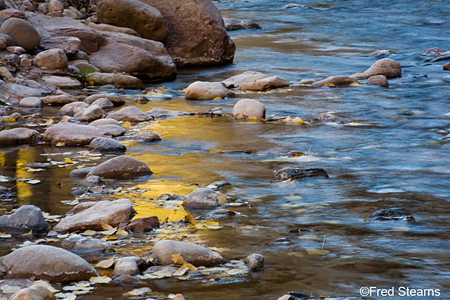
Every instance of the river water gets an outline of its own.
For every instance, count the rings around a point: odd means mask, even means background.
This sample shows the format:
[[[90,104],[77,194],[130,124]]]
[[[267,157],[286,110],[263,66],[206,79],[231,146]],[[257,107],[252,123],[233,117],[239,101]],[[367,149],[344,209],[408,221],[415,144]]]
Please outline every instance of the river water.
[[[449,143],[442,138],[450,131],[450,74],[442,70],[443,61],[428,63],[421,54],[428,48],[437,47],[448,51],[448,1],[420,1],[394,0],[387,2],[359,0],[322,1],[304,0],[297,8],[280,9],[291,1],[252,0],[248,1],[221,0],[215,2],[224,17],[253,20],[263,28],[229,32],[237,47],[234,64],[216,68],[180,70],[177,81],[150,85],[147,89],[165,87],[166,98],[156,97],[146,104],[137,104],[141,109],[162,108],[194,112],[218,109],[229,115],[238,99],[249,98],[262,101],[271,117],[298,116],[306,123],[268,122],[249,122],[222,117],[188,117],[160,120],[145,127],[162,135],[163,141],[154,144],[128,143],[128,155],[147,162],[155,175],[132,181],[114,183],[131,191],[115,196],[107,195],[99,198],[130,197],[137,205],[138,217],[154,214],[160,208],[152,201],[162,193],[176,193],[185,195],[195,188],[217,181],[226,181],[231,184],[222,191],[236,199],[235,206],[227,207],[237,215],[212,220],[222,227],[216,230],[170,229],[170,238],[194,237],[209,247],[216,247],[227,260],[239,260],[254,252],[265,256],[265,269],[259,272],[212,281],[165,279],[143,282],[140,286],[152,287],[153,293],[142,299],[181,293],[188,299],[276,299],[288,290],[332,297],[359,296],[360,287],[427,289],[440,290],[441,297],[418,297],[395,295],[386,299],[450,299],[449,231],[450,196]],[[67,174],[72,166],[53,167],[43,172],[29,173],[19,166],[27,162],[62,161],[67,158],[84,165],[96,164],[108,158],[78,153],[89,149],[40,146],[5,149],[1,157],[2,175],[17,178],[35,178],[43,181],[35,186],[19,181],[14,189],[18,196],[0,203],[1,212],[26,204],[34,204],[50,214],[63,214],[71,208],[67,203],[76,199],[71,193],[77,182]],[[185,101],[181,91],[196,80],[218,81],[249,70],[282,77],[292,83],[291,87],[264,93],[244,93],[234,98],[211,101]],[[372,54],[378,50],[400,63],[403,71],[403,77],[389,80],[389,89],[362,85],[342,88],[301,86],[297,84],[300,79],[322,79],[328,76],[351,74],[364,71],[378,59]],[[286,167],[324,168],[330,177],[307,178],[292,182],[275,183],[274,171]],[[130,299],[122,293],[135,288],[110,284],[97,287],[93,292],[78,299]],[[363,221],[375,211],[383,208],[400,210],[412,215],[416,221]],[[117,247],[119,254],[145,255],[153,244],[146,240]],[[333,112],[351,122],[344,124],[320,122],[316,118],[323,112]],[[6,254],[25,238],[13,238],[2,241],[0,255]],[[176,209],[161,215],[175,222],[178,213]],[[46,116],[56,116],[57,108],[46,108],[41,112]],[[135,94],[128,92],[129,105],[134,105]],[[306,155],[291,156],[290,151],[299,151]],[[54,183],[59,179],[65,183],[62,187]]]

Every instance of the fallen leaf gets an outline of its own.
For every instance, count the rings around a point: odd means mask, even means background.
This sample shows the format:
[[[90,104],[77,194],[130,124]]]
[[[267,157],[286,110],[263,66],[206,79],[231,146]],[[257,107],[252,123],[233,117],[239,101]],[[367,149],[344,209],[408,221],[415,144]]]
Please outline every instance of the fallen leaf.
[[[9,100],[10,97],[8,93],[7,95],[6,91],[3,95],[6,100]]]
[[[156,272],[149,274],[151,275],[158,279],[167,277],[171,277],[174,275],[166,268],[161,270],[160,270]]]
[[[68,122],[69,121],[69,117],[67,116],[63,116],[61,120],[61,122]]]
[[[128,232],[124,230],[120,229],[115,233],[115,235],[122,236],[128,236]]]
[[[91,277],[89,280],[89,282],[94,283],[109,283],[112,279],[108,277],[104,276],[99,276],[101,277]]]
[[[300,257],[304,257],[304,255],[300,252],[290,252],[286,254],[290,256]]]
[[[56,145],[56,147],[64,147],[65,146],[65,142],[58,142]]]
[[[7,294],[11,293],[11,294],[16,292],[22,289],[20,288],[22,287],[18,286],[2,285],[1,288],[3,292],[3,293]]]
[[[55,297],[60,298],[64,300],[71,300],[76,299],[76,295],[75,295],[72,293],[58,293],[54,294]]]
[[[322,249],[306,249],[306,252],[310,255],[324,255],[329,253],[330,251]]]
[[[29,168],[28,167],[27,172],[37,172],[44,171],[47,169],[39,168],[35,168],[37,169],[31,168]]]
[[[124,127],[131,127],[131,123],[128,121],[125,122],[121,125]]]
[[[186,268],[188,267],[182,266],[174,272],[173,271],[172,275],[177,277],[182,276],[190,269]]]
[[[57,180],[56,185],[61,186],[63,186],[63,184],[61,180]]]
[[[301,118],[297,117],[296,117],[290,122],[297,123],[303,123],[303,120]]]
[[[179,264],[181,265],[185,263],[185,262],[181,255],[179,254],[172,254],[171,256],[173,261],[174,261],[175,264]]]
[[[224,98],[222,97],[217,97],[213,98],[213,100],[221,100]]]
[[[145,294],[150,293],[152,290],[149,288],[146,287],[144,288],[135,289],[133,290],[123,294],[125,296],[141,296]]]
[[[188,222],[193,225],[197,225],[198,223],[197,221],[192,215],[189,211],[185,210],[185,213],[186,217],[185,217]]]
[[[319,237],[316,235],[302,235],[298,237],[301,239],[315,239]]]
[[[40,180],[34,179],[35,180],[30,180],[26,181],[26,183],[31,184],[37,184],[41,182]]]
[[[102,276],[106,276],[108,277],[113,276],[113,272],[112,272],[108,270],[103,270],[99,272],[99,275]]]
[[[79,200],[78,199],[74,199],[74,200],[68,203],[68,205],[75,205],[79,204]]]
[[[112,257],[106,260],[103,260],[99,262],[94,266],[96,267],[103,268],[107,268],[111,267],[114,263],[115,256],[112,256]]]
[[[54,123],[53,119],[50,118],[49,120],[45,122],[45,125],[48,126]]]
[[[73,164],[74,163],[70,158],[66,158],[65,161],[66,164]]]
[[[91,230],[87,230],[83,232],[82,231],[81,235],[90,236],[94,235],[98,232]]]

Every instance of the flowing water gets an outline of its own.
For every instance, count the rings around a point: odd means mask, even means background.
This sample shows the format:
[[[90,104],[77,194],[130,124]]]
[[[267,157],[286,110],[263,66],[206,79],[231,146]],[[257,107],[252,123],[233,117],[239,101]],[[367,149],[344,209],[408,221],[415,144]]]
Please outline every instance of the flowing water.
[[[142,298],[181,293],[188,299],[276,299],[286,291],[295,291],[314,295],[357,297],[361,287],[428,289],[440,290],[441,297],[417,297],[396,295],[386,299],[450,299],[449,216],[450,145],[443,138],[450,130],[450,74],[441,69],[445,61],[426,63],[421,55],[427,48],[438,47],[448,51],[449,22],[445,21],[450,13],[447,1],[420,1],[394,0],[386,2],[359,0],[320,1],[306,0],[297,8],[280,9],[291,1],[252,0],[246,1],[223,0],[215,2],[224,17],[254,20],[263,28],[229,32],[238,47],[234,64],[224,67],[181,70],[175,82],[151,85],[147,89],[166,87],[167,99],[155,98],[152,102],[137,105],[143,110],[158,108],[196,112],[220,108],[224,114],[229,114],[238,99],[251,98],[263,102],[270,117],[298,116],[306,122],[302,124],[279,121],[257,122],[234,120],[227,117],[188,117],[159,120],[145,127],[162,135],[163,141],[154,144],[128,143],[128,154],[148,163],[155,175],[115,184],[128,187],[131,192],[113,197],[130,197],[137,205],[138,217],[151,215],[159,209],[153,199],[164,193],[186,194],[199,186],[225,180],[232,184],[222,191],[246,205],[229,207],[237,215],[213,220],[223,227],[215,230],[175,229],[169,232],[170,238],[181,239],[183,234],[202,241],[206,246],[218,248],[226,259],[237,260],[256,252],[265,256],[265,269],[260,272],[214,280],[189,280],[165,279],[144,281],[140,286],[152,287],[153,294]],[[26,204],[35,204],[51,214],[63,214],[71,208],[67,203],[74,200],[71,190],[77,182],[67,174],[73,166],[54,166],[43,172],[30,173],[19,166],[27,162],[64,161],[65,157],[84,165],[94,165],[108,158],[76,153],[88,148],[28,147],[24,146],[0,152],[1,175],[17,178],[33,178],[43,181],[35,186],[19,181],[14,189],[18,196],[0,203],[2,211]],[[247,70],[259,71],[284,78],[293,83],[290,87],[266,93],[246,93],[234,98],[211,101],[185,101],[180,90],[196,80],[219,81]],[[388,89],[363,85],[342,88],[301,86],[295,83],[304,78],[320,79],[335,75],[348,75],[365,70],[379,58],[372,56],[375,50],[390,50],[383,53],[402,64],[402,78],[390,79]],[[294,182],[274,183],[274,171],[286,167],[324,168],[330,177],[305,178]],[[81,299],[128,299],[123,293],[134,288],[110,284],[100,286]],[[397,209],[412,215],[416,221],[363,221],[374,212],[381,208]],[[120,253],[145,255],[153,244],[146,239],[120,247]],[[332,112],[351,121],[346,124],[319,123],[316,116],[325,112]],[[12,238],[1,242],[0,255],[5,254],[25,238]],[[178,219],[176,210],[158,213],[170,221]],[[57,109],[44,108],[43,115],[56,116]],[[289,151],[300,151],[306,155],[290,156]],[[58,179],[65,183],[62,187],[55,184]]]

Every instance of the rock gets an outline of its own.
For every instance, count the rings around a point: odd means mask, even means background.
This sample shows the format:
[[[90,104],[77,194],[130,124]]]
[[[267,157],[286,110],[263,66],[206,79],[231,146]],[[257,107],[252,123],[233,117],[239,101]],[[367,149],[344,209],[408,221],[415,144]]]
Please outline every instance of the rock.
[[[91,122],[97,119],[102,118],[104,113],[103,109],[99,106],[95,104],[93,104],[88,107],[80,110],[74,116],[74,118],[83,122]]]
[[[244,259],[244,261],[247,266],[252,272],[256,272],[261,270],[264,269],[264,256],[261,256],[263,255],[256,253],[252,253],[254,254],[251,254]]]
[[[17,46],[10,46],[6,48],[7,51],[12,54],[18,55],[22,55],[26,53],[26,51],[23,47]]]
[[[150,274],[162,271],[166,271],[172,274],[179,269],[177,267],[169,266],[162,266],[158,265],[156,266],[151,266],[146,270],[142,273],[145,274]]]
[[[1,17],[5,19],[15,18],[24,19],[26,18],[24,12],[18,9],[11,8],[7,8],[0,11],[0,17]]]
[[[8,45],[7,44],[7,40],[5,38],[1,37],[0,38],[0,50],[6,49]]]
[[[77,102],[77,99],[73,96],[69,94],[65,93],[61,93],[63,94],[49,96],[41,98],[42,103],[46,105],[56,105],[54,106],[61,105],[65,105],[73,102]]]
[[[128,199],[120,199],[113,201],[108,201],[106,200],[97,202],[88,208],[71,216],[66,217],[59,222],[53,229],[58,232],[71,232],[79,230],[84,230],[88,229],[93,230],[102,230],[102,222],[114,227],[121,223],[129,220],[134,210],[131,201]]]
[[[135,176],[145,175],[149,175],[153,173],[147,164],[136,159],[131,157],[125,156],[120,156],[108,160],[102,163],[92,170],[88,175],[94,175],[99,176],[103,178],[127,178]]]
[[[443,65],[443,70],[445,70],[449,71],[450,69],[450,62]]]
[[[79,101],[77,101],[75,102],[69,103],[65,105],[59,110],[58,115],[64,115],[73,116],[78,112],[90,106],[87,103]]]
[[[250,20],[246,20],[246,19],[243,20],[231,18],[223,18],[224,24],[225,27],[227,31],[232,31],[244,29],[249,29],[253,28],[257,29],[261,29],[260,25],[257,24]]]
[[[53,75],[49,76],[43,76],[42,79],[45,83],[56,87],[66,89],[70,89],[77,88],[82,86],[81,82],[76,79],[70,77],[64,76],[56,76]]]
[[[110,110],[114,108],[114,104],[107,98],[100,98],[96,100],[91,104],[93,105],[97,105],[103,109],[104,110]]]
[[[24,233],[28,233],[29,231],[33,231],[33,233],[42,233],[48,229],[48,224],[45,220],[41,210],[39,207],[32,205],[24,205],[12,214],[8,215],[4,215],[0,217],[0,231],[7,232],[23,234]]]
[[[121,153],[126,152],[127,149],[126,146],[119,142],[113,139],[107,138],[97,138],[93,140],[92,141],[89,146],[90,148],[98,151],[104,153],[104,152],[115,153]]]
[[[92,207],[98,203],[98,202],[93,201],[89,201],[87,202],[83,202],[78,204],[72,209],[68,212],[67,213],[68,215],[75,214],[79,213],[88,209]]]
[[[211,189],[207,188],[200,188],[195,190],[186,196],[183,202],[183,206],[187,206],[197,208],[212,208],[226,204],[227,202],[224,196],[218,193]]]
[[[152,120],[152,118],[142,111],[137,107],[133,106],[128,106],[116,111],[112,112],[108,114],[108,117],[120,121],[138,122],[142,122]]]
[[[329,177],[326,171],[323,169],[318,168],[306,169],[298,168],[286,167],[276,171],[275,176],[277,181],[294,180],[306,177],[310,177],[321,176],[327,178]]]
[[[0,33],[0,37],[4,38],[6,40],[7,44],[6,46],[8,47],[11,46],[16,46],[14,39],[10,36],[9,35]]]
[[[133,286],[138,284],[142,281],[140,279],[129,275],[121,275],[119,276],[114,278],[114,281],[120,284],[124,285],[128,285]]]
[[[119,229],[122,229],[127,231],[138,232],[147,232],[160,227],[160,224],[158,218],[159,217],[153,216],[149,217],[143,218],[134,219],[134,220],[119,224]]]
[[[299,85],[312,85],[316,82],[318,81],[315,79],[303,79],[299,81]]]
[[[104,181],[99,176],[91,175],[92,176],[87,176],[82,180],[79,183],[80,186],[94,187],[98,186],[105,185]]]
[[[357,84],[359,85],[359,82],[354,78],[347,77],[345,76],[329,76],[323,80],[317,81],[314,82],[313,85],[326,86],[344,86],[348,85]]]
[[[101,98],[106,98],[114,104],[114,106],[120,106],[124,104],[125,104],[125,102],[123,98],[118,95],[114,94],[93,94],[95,95],[88,96],[85,100],[86,103],[91,104],[97,100]]]
[[[311,296],[303,293],[293,292],[292,291],[284,294],[276,300],[307,300]],[[358,300],[356,299],[352,299],[345,297],[349,300]]]
[[[145,131],[137,134],[124,136],[123,138],[126,139],[131,139],[135,141],[152,142],[161,141],[161,137],[159,135],[152,131]]]
[[[134,76],[143,77],[147,79],[170,80],[176,78],[176,67],[173,60],[162,43],[125,34],[117,33],[101,32],[106,39],[106,44],[97,52],[90,55],[90,62],[104,72],[111,73],[125,73]]]
[[[135,275],[140,273],[139,267],[137,261],[140,258],[134,257],[124,257],[116,260],[114,269],[113,274],[114,275]]]
[[[135,89],[143,89],[145,88],[141,80],[133,76],[123,74],[119,73],[102,73],[94,72],[86,75],[86,80],[89,82],[93,82],[94,85],[107,85],[111,84],[118,88]]]
[[[227,89],[223,83],[219,82],[208,82],[196,81],[188,86],[185,92],[185,98],[192,100],[212,100],[216,98],[222,98],[229,97],[234,95],[234,93]]]
[[[32,130],[27,128],[14,128],[12,129],[4,130],[0,131],[0,147],[5,146],[21,144],[34,144],[38,142],[41,138],[40,134],[36,130]]]
[[[241,100],[240,100],[234,105],[232,115],[233,113],[233,117],[235,117],[240,118],[238,117],[247,118],[255,118],[259,120],[264,119],[265,119],[266,108],[265,107],[262,103],[256,100],[250,99],[243,99]]]
[[[70,172],[70,176],[77,177],[86,177],[87,174],[95,168],[93,167],[82,167],[84,168],[75,169]]]
[[[174,117],[190,115],[190,113],[185,111],[174,111],[163,109],[154,108],[146,112],[146,114],[154,118],[163,118]]]
[[[188,262],[195,266],[200,266],[211,267],[225,263],[226,261],[220,254],[205,247],[191,243],[168,240],[162,240],[155,243],[153,250],[153,263],[161,265],[170,265],[174,263],[172,256],[174,254],[180,254],[184,261]]]
[[[38,88],[34,88],[22,85],[23,84],[7,83],[6,84],[2,84],[2,89],[3,93],[8,93],[9,97],[8,101],[14,104],[19,102],[19,97],[21,98],[32,97],[41,97],[45,91],[44,89]]]
[[[350,122],[341,117],[335,115],[331,113],[323,113],[318,116],[318,120],[322,122],[332,122],[342,124],[348,123]]]
[[[269,76],[271,77],[267,77],[251,82],[242,83],[239,87],[240,90],[262,91],[264,91],[272,89],[280,88],[289,86],[289,83],[284,79],[280,77],[276,76]]]
[[[81,48],[81,41],[80,39],[76,37],[66,36],[51,36],[44,39],[41,43],[41,48],[45,50],[55,49],[56,48],[60,49],[67,55],[73,55],[79,52]]]
[[[83,60],[73,60],[75,61],[70,61],[69,64],[70,65],[77,68],[80,72],[80,76],[85,76],[90,73],[96,72],[100,72],[100,69],[99,69],[88,62],[89,61]]]
[[[15,78],[14,77],[9,70],[5,67],[0,67],[0,75],[4,80],[9,79]]]
[[[269,76],[264,74],[260,72],[251,71],[247,71],[245,72],[231,77],[227,79],[222,81],[222,83],[224,83],[227,88],[234,88],[239,87],[242,85],[249,85],[258,80],[263,79],[269,77]]]
[[[35,245],[20,248],[9,254],[0,258],[0,268],[5,273],[4,278],[32,278],[46,280],[52,282],[67,282],[87,280],[93,276],[97,276],[97,273],[89,263],[77,255],[63,249],[51,246]]]
[[[37,108],[42,106],[42,102],[40,98],[38,97],[27,97],[22,99],[21,99],[19,103],[19,106],[24,107],[28,107]]]
[[[105,0],[96,2],[96,8],[98,16],[102,22],[118,26],[132,28],[144,38],[162,42],[167,38],[168,31],[161,13],[155,8],[147,4],[137,0]]]
[[[123,127],[119,125],[114,125],[110,124],[112,125],[103,125],[97,126],[100,128],[105,131],[113,137],[118,137],[123,135],[126,133],[126,129]]]
[[[35,27],[25,20],[13,17],[8,19],[1,25],[0,29],[0,33],[8,35],[12,37],[16,45],[22,47],[27,51],[29,51],[40,46],[41,37]]]
[[[88,26],[94,29],[102,31],[115,32],[120,33],[137,36],[137,37],[141,37],[141,35],[134,30],[130,28],[114,26],[115,25],[104,24],[100,24],[92,23],[92,22],[88,24]]]
[[[55,144],[61,142],[66,144],[64,145],[88,145],[94,139],[98,137],[110,137],[110,135],[105,131],[95,126],[81,125],[65,122],[61,122],[55,125],[54,125],[46,130],[43,135],[44,141]]]
[[[447,51],[443,49],[437,48],[430,48],[426,50],[420,55],[425,56],[440,56],[446,53]]]
[[[367,85],[374,85],[387,88],[389,87],[389,84],[387,78],[383,75],[376,75],[368,78],[368,79],[366,82]]]
[[[356,73],[351,76],[351,78],[362,79],[366,79],[376,75],[383,75],[387,78],[392,78],[401,77],[402,73],[401,67],[399,63],[391,59],[387,58],[384,58],[377,61],[368,69],[362,73]]]
[[[221,15],[211,0],[186,0],[182,2],[175,0],[168,0],[164,1],[156,0],[144,0],[142,1],[154,7],[160,11],[164,18],[169,34],[164,43],[170,54],[178,67],[189,65],[214,65],[232,63],[235,51],[235,45],[226,32]]]
[[[58,0],[50,0],[48,3],[48,8],[49,12],[63,12],[64,8],[64,5]]]
[[[387,220],[400,220],[415,221],[414,217],[402,211],[391,209],[382,209],[375,211],[372,215],[365,219],[365,221],[369,221],[380,220],[384,221]]]
[[[41,68],[52,69],[64,69],[68,67],[68,60],[66,55],[63,50],[59,49],[49,49],[51,50],[46,50],[41,52],[36,55],[34,59],[34,63],[39,67]]]
[[[5,128],[5,123],[3,119],[4,118],[0,118],[0,131],[4,130]]]
[[[73,234],[67,238],[62,241],[61,246],[63,248],[75,252],[95,252],[108,253],[114,251],[109,243],[102,240],[88,237],[84,237],[77,234]]]
[[[9,300],[55,300],[57,299],[48,288],[42,285],[36,284],[35,284],[31,286],[32,287],[22,289],[14,293]]]

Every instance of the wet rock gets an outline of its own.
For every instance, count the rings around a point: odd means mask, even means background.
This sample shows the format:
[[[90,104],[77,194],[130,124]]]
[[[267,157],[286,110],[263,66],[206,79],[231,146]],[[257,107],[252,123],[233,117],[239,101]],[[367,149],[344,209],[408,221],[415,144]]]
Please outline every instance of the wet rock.
[[[106,40],[106,44],[98,51],[90,55],[90,63],[97,67],[105,73],[124,73],[149,79],[161,79],[168,80],[176,78],[176,67],[173,60],[162,43],[138,37],[120,33],[103,32],[102,33]],[[136,88],[142,88],[142,83],[141,85]]]
[[[7,47],[11,46],[15,46],[16,45],[14,39],[10,36],[6,34],[0,33],[0,37],[5,39],[7,43]]]
[[[104,113],[103,109],[99,106],[95,104],[93,104],[88,107],[80,110],[74,115],[74,118],[83,122],[89,122],[102,118]]]
[[[148,165],[144,162],[142,162],[134,158],[126,156],[120,156],[108,160],[102,163],[92,170],[88,175],[94,175],[99,176],[103,178],[126,178],[136,176],[144,175],[148,175],[152,174]]]
[[[233,117],[238,118],[255,118],[259,120],[265,118],[266,110],[265,105],[260,102],[256,100],[250,99],[243,99],[241,100],[240,100],[234,105],[232,115],[233,113]]]
[[[401,67],[399,63],[391,59],[387,58],[384,58],[377,61],[368,69],[362,73],[356,73],[351,76],[351,78],[362,79],[367,79],[372,76],[379,75],[383,75],[387,78],[392,78],[401,77],[402,73]]]
[[[107,138],[111,136],[105,131],[99,128],[94,126],[80,125],[67,122],[61,122],[55,125],[54,125],[46,130],[43,135],[44,141],[51,143],[55,143],[63,142],[67,145],[88,145],[94,139],[98,137],[103,137]]]
[[[36,55],[34,59],[34,63],[39,67],[41,68],[52,69],[64,69],[68,67],[68,60],[66,55],[63,50],[59,49],[49,49],[51,50],[46,50],[41,52]]]
[[[140,258],[134,257],[122,257],[124,258],[120,258],[115,261],[115,265],[113,273],[115,275],[135,275],[140,273],[139,267],[137,261]]]
[[[6,49],[7,45],[7,40],[5,38],[1,37],[0,38],[0,50]]]
[[[24,107],[28,107],[37,108],[42,106],[42,102],[40,98],[38,97],[25,97],[27,98],[22,98],[19,103],[19,106]]]
[[[88,74],[94,72],[100,72],[100,69],[94,66],[87,61],[85,60],[75,60],[69,62],[69,65],[77,68],[82,76],[86,76],[83,74]]]
[[[62,241],[61,246],[63,248],[75,252],[84,252],[82,253],[91,252],[95,252],[108,253],[114,251],[109,243],[102,240],[88,237],[84,237],[77,234],[73,234],[67,238]]]
[[[0,67],[0,75],[4,80],[9,79],[15,78],[14,77],[9,70],[5,67]],[[1,50],[1,46],[0,48]]]
[[[83,168],[75,169],[70,172],[70,176],[77,177],[87,177],[85,176],[95,168],[93,167],[85,167]]]
[[[96,100],[91,104],[93,105],[97,105],[103,109],[104,110],[110,110],[114,108],[114,105],[109,99],[105,98],[100,98]]]
[[[113,137],[118,137],[123,135],[126,133],[126,129],[120,125],[117,125],[110,124],[106,125],[101,125],[97,127],[105,131]]]
[[[22,289],[14,293],[9,300],[55,300],[57,299],[48,288],[42,285],[36,284],[35,284],[31,286],[32,287]]]
[[[101,73],[95,72],[87,75],[85,79],[89,82],[93,82],[96,85],[108,85],[110,84],[114,86],[119,88],[132,89],[144,89],[144,86],[141,80],[133,76],[127,75],[120,73]]]
[[[365,221],[369,221],[380,220],[384,221],[385,220],[400,220],[415,221],[414,217],[402,211],[391,209],[382,209],[375,211],[372,215],[365,219]]]
[[[250,270],[254,272],[262,270],[264,267],[264,256],[263,256],[260,254],[255,253],[248,256],[244,259],[245,264],[249,267]]]
[[[8,215],[4,215],[0,217],[0,231],[22,234],[28,232],[33,231],[33,233],[42,233],[48,229],[48,224],[45,220],[41,210],[39,207],[32,205],[24,205],[12,214]]]
[[[114,227],[118,225],[122,222],[128,221],[134,211],[131,201],[128,199],[120,199],[113,201],[108,201],[106,200],[98,202],[86,209],[71,216],[66,217],[59,222],[53,229],[58,232],[70,232],[89,229],[94,230],[102,230],[102,222]]]
[[[443,65],[443,70],[445,70],[450,71],[450,62]]]
[[[77,100],[75,97],[69,94],[65,93],[61,93],[61,94],[43,97],[41,99],[42,103],[46,105],[55,105],[55,106],[68,104],[74,102],[78,101]]]
[[[352,78],[344,76],[329,76],[323,80],[317,81],[314,82],[313,85],[328,86],[344,86],[348,85],[357,84],[359,85],[359,82],[354,78]]]
[[[25,86],[21,84],[9,83],[5,83],[7,84],[2,84],[2,90],[8,94],[10,98],[9,97],[8,101],[14,104],[19,102],[19,98],[32,97],[41,97],[45,91],[44,89],[40,88],[36,88]]]
[[[68,212],[66,213],[69,215],[71,215],[79,213],[88,209],[92,207],[98,203],[99,202],[91,201],[86,201],[88,202],[83,202],[78,204]]]
[[[425,56],[439,56],[447,52],[446,50],[438,48],[430,48],[426,50],[420,55]]]
[[[321,176],[327,178],[329,177],[327,173],[324,169],[318,168],[306,169],[298,168],[286,167],[276,171],[275,176],[277,181],[294,180],[306,177],[310,177]]]
[[[78,112],[90,106],[87,103],[79,101],[77,101],[65,105],[59,110],[58,115],[64,115],[73,116]]]
[[[113,139],[107,138],[95,138],[90,144],[89,146],[90,148],[98,151],[104,153],[104,152],[115,153],[121,153],[126,152],[127,149],[126,146],[121,143],[120,142]]]
[[[146,270],[142,273],[145,274],[150,274],[161,271],[166,270],[171,273],[173,273],[178,269],[177,267],[167,266],[162,266],[159,265],[155,266],[151,266]],[[173,265],[173,260],[172,263]]]
[[[52,282],[67,282],[87,280],[93,276],[97,276],[97,273],[89,263],[77,255],[63,249],[51,246],[41,245],[33,245],[18,249],[11,253],[0,258],[0,268],[6,273],[3,278],[28,278],[32,277],[45,280]]]
[[[8,35],[12,37],[16,45],[22,47],[27,51],[29,51],[40,46],[41,37],[35,27],[25,20],[18,18],[13,17],[8,19],[1,25],[0,29],[0,33]]]
[[[310,296],[306,294],[295,292],[288,292],[284,294],[282,294],[284,295],[280,297],[276,300],[306,300],[310,298]]]
[[[159,135],[152,131],[145,131],[137,134],[124,136],[123,138],[126,139],[131,139],[135,141],[152,142],[161,141],[161,137]]]
[[[141,122],[148,121],[152,119],[152,117],[151,117],[137,107],[133,106],[128,106],[116,111],[112,112],[108,114],[108,117],[114,119],[118,121]]]
[[[245,19],[243,20],[231,18],[223,18],[224,24],[227,31],[232,31],[244,29],[250,29],[252,28],[257,29],[261,29],[260,25],[257,24],[250,20]]]
[[[0,131],[4,130],[5,128],[5,123],[3,119],[4,118],[0,118]]]
[[[212,208],[226,204],[227,202],[224,196],[218,193],[211,189],[207,188],[200,188],[195,190],[186,196],[183,202],[183,206],[198,208]]]
[[[89,175],[91,176],[87,176],[82,180],[78,183],[81,186],[94,187],[98,186],[103,185],[105,184],[101,177],[93,175]]]
[[[192,65],[213,65],[231,63],[234,57],[235,47],[234,43],[229,37],[224,26],[222,17],[213,2],[206,0],[186,0],[181,3],[177,0],[169,0],[162,2],[158,0],[145,0],[144,2],[154,7],[160,11],[164,18],[169,34],[164,43],[170,54],[173,58],[177,66]],[[200,16],[196,18],[192,18],[192,16]]]
[[[152,217],[134,219],[134,220],[126,222],[119,224],[119,229],[123,229],[123,230],[135,232],[147,232],[160,227],[160,223],[159,222],[158,217],[154,216],[150,216]]]
[[[269,76],[271,77],[267,77],[251,82],[242,83],[239,87],[240,90],[261,91],[266,91],[272,89],[280,88],[289,86],[289,83],[284,79],[280,77],[276,76]]]
[[[226,262],[226,261],[220,254],[205,247],[195,244],[191,243],[168,240],[162,240],[157,242],[154,246],[153,251],[153,260],[155,264],[164,265],[170,265],[174,263],[172,256],[174,254],[180,254],[184,261],[188,262],[195,266],[203,266],[210,267],[222,264]]]
[[[82,86],[81,82],[71,77],[65,76],[57,76],[51,75],[49,76],[43,76],[42,79],[46,84],[54,86],[59,88],[68,89],[77,88]]]
[[[56,48],[60,49],[67,55],[73,55],[79,52],[81,48],[81,41],[80,39],[76,37],[64,36],[51,36],[44,39],[41,43],[41,48],[45,50],[55,49]]]
[[[91,104],[97,100],[103,98],[105,98],[112,102],[114,105],[115,106],[120,106],[124,104],[125,104],[125,100],[123,98],[118,95],[114,94],[93,94],[95,95],[88,96],[85,100],[86,103]]]
[[[105,24],[98,24],[91,22],[87,25],[90,27],[97,30],[104,31],[121,33],[125,34],[132,35],[139,37],[141,37],[141,35],[134,30],[130,28],[114,26],[115,25]]]
[[[153,118],[164,118],[182,116],[189,115],[189,113],[185,111],[174,111],[162,109],[154,108],[145,113]]]
[[[120,122],[117,121],[117,120],[110,118],[103,118],[94,121],[88,124],[91,126],[95,126],[112,125],[116,125],[121,126]]]
[[[142,281],[138,278],[134,277],[130,275],[124,275],[126,274],[122,275],[121,275],[115,278],[114,277],[114,281],[120,284],[125,285],[136,285],[140,283]]]
[[[196,81],[188,86],[185,92],[185,98],[192,100],[212,100],[216,98],[222,98],[229,97],[234,95],[234,93],[227,89],[223,83],[219,82],[210,82]]]
[[[18,55],[22,55],[26,53],[26,51],[23,47],[17,46],[10,46],[5,49],[10,53],[16,55],[11,57],[16,57],[19,62],[19,58]]]
[[[99,1],[96,5],[98,16],[102,22],[118,26],[132,28],[144,38],[162,42],[167,38],[168,31],[161,13],[155,8],[145,3],[135,0],[112,0],[107,1]]]
[[[318,120],[322,122],[331,122],[340,124],[344,124],[349,122],[349,121],[341,117],[335,115],[331,113],[323,113],[318,116]]]
[[[367,85],[374,85],[387,88],[389,87],[389,84],[387,78],[383,75],[376,75],[368,78],[368,79],[366,82]]]
[[[41,135],[36,130],[32,130],[27,128],[15,128],[11,129],[5,130],[0,131],[0,147],[5,146],[23,144],[35,144],[41,139]]]
[[[227,88],[234,88],[239,87],[242,85],[249,85],[258,80],[263,79],[269,77],[269,76],[260,72],[252,71],[247,71],[245,72],[231,77],[221,82],[224,83]]]

